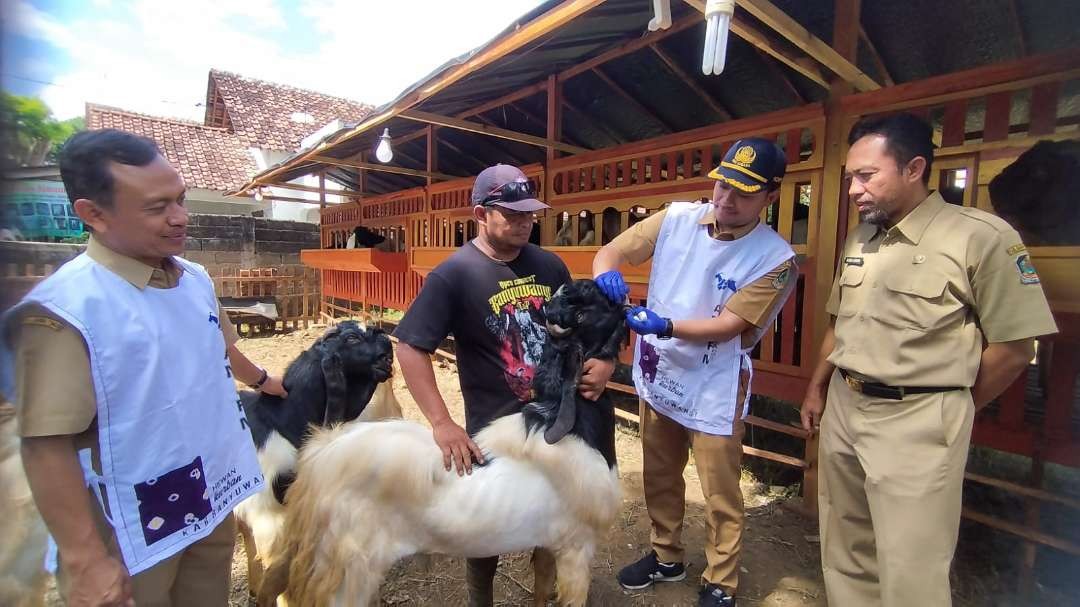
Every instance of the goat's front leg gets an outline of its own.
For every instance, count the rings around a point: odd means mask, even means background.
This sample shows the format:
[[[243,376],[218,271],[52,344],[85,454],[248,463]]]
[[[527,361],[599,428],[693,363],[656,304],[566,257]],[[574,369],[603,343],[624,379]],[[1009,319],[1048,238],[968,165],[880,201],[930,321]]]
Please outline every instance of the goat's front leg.
[[[261,584],[264,570],[251,527],[242,519],[237,517],[237,526],[243,541],[248,564],[248,591],[250,597],[257,597]]]
[[[558,604],[567,607],[582,607],[586,605],[591,577],[590,565],[593,554],[593,547],[578,546],[563,549],[558,551],[555,556],[555,561],[557,573],[557,584]]]
[[[556,566],[555,557],[550,549],[538,547],[533,551],[532,562],[534,572],[533,607],[545,607],[548,601],[554,594],[556,575]]]

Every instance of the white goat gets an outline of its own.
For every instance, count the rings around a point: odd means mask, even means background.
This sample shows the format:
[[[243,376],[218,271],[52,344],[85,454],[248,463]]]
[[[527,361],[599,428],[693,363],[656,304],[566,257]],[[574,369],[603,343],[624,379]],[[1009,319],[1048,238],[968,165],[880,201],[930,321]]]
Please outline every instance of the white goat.
[[[353,424],[313,434],[305,446],[286,503],[286,528],[273,548],[258,603],[269,606],[284,591],[291,605],[369,605],[389,568],[399,559],[418,552],[483,557],[544,546],[555,554],[559,602],[568,605],[585,605],[590,580],[589,567],[598,538],[611,526],[621,506],[620,487],[615,462],[613,404],[604,396],[596,403],[579,403],[576,384],[583,359],[615,356],[624,332],[620,307],[610,303],[592,281],[579,281],[560,289],[546,307],[550,336],[533,383],[537,400],[518,413],[497,420],[475,436],[487,462],[463,478],[444,470],[442,456],[427,427],[405,420]],[[538,580],[535,598],[540,605],[546,596]]]

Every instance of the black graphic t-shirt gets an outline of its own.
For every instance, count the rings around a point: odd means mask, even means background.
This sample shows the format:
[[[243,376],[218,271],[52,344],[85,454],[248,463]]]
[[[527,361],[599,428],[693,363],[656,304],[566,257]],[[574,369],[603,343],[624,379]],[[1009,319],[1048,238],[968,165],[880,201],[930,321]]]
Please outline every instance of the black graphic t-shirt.
[[[542,306],[558,288],[570,281],[569,271],[559,257],[532,244],[527,245],[515,260],[508,262],[493,261],[470,241],[429,274],[421,291],[394,332],[394,336],[413,347],[432,353],[449,334],[454,335],[460,383],[465,405],[467,431],[472,434],[486,426],[496,415],[511,409],[509,405],[528,403],[534,371],[547,336]]]

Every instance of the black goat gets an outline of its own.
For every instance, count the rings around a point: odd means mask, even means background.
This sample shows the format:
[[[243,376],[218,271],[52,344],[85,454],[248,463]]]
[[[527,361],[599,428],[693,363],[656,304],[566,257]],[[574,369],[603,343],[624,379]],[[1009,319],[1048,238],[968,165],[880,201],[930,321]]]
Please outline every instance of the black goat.
[[[1019,231],[1024,242],[1029,245],[1080,245],[1080,141],[1041,141],[1021,155],[989,182],[989,193],[994,211]]]
[[[283,499],[294,480],[299,451],[313,427],[326,427],[366,417],[370,409],[378,410],[374,417],[400,417],[400,410],[388,381],[392,373],[393,352],[389,337],[379,329],[366,329],[354,321],[345,321],[330,329],[288,366],[283,380],[289,395],[285,398],[247,391],[241,392],[240,397],[258,453],[259,462],[268,488],[242,502],[235,511],[244,540],[249,564],[249,587],[256,592],[261,580],[261,555],[268,551],[284,521]]]
[[[463,478],[444,469],[442,455],[428,427],[411,421],[395,420],[371,424],[357,424],[316,434],[307,442],[298,466],[298,477],[287,499],[286,530],[274,548],[258,603],[269,606],[286,587],[291,605],[370,604],[386,573],[396,560],[415,553],[439,553],[470,557],[482,557],[542,547],[554,552],[560,603],[584,606],[590,580],[590,565],[598,539],[607,531],[622,506],[614,453],[614,411],[611,401],[581,402],[576,385],[585,357],[614,356],[625,331],[622,308],[609,302],[592,281],[577,281],[558,290],[546,307],[549,335],[534,383],[536,398],[522,412],[498,418],[475,437],[488,462]],[[543,606],[548,593],[539,571],[534,603]]]

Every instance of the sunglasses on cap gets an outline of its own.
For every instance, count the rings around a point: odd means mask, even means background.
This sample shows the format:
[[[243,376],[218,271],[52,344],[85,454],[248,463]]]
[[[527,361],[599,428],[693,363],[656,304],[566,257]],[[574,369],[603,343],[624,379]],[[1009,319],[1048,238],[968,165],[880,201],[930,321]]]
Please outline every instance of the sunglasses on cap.
[[[523,200],[536,198],[536,189],[531,181],[513,181],[498,187],[493,190],[481,201],[481,205],[487,206],[501,202],[514,202]]]

